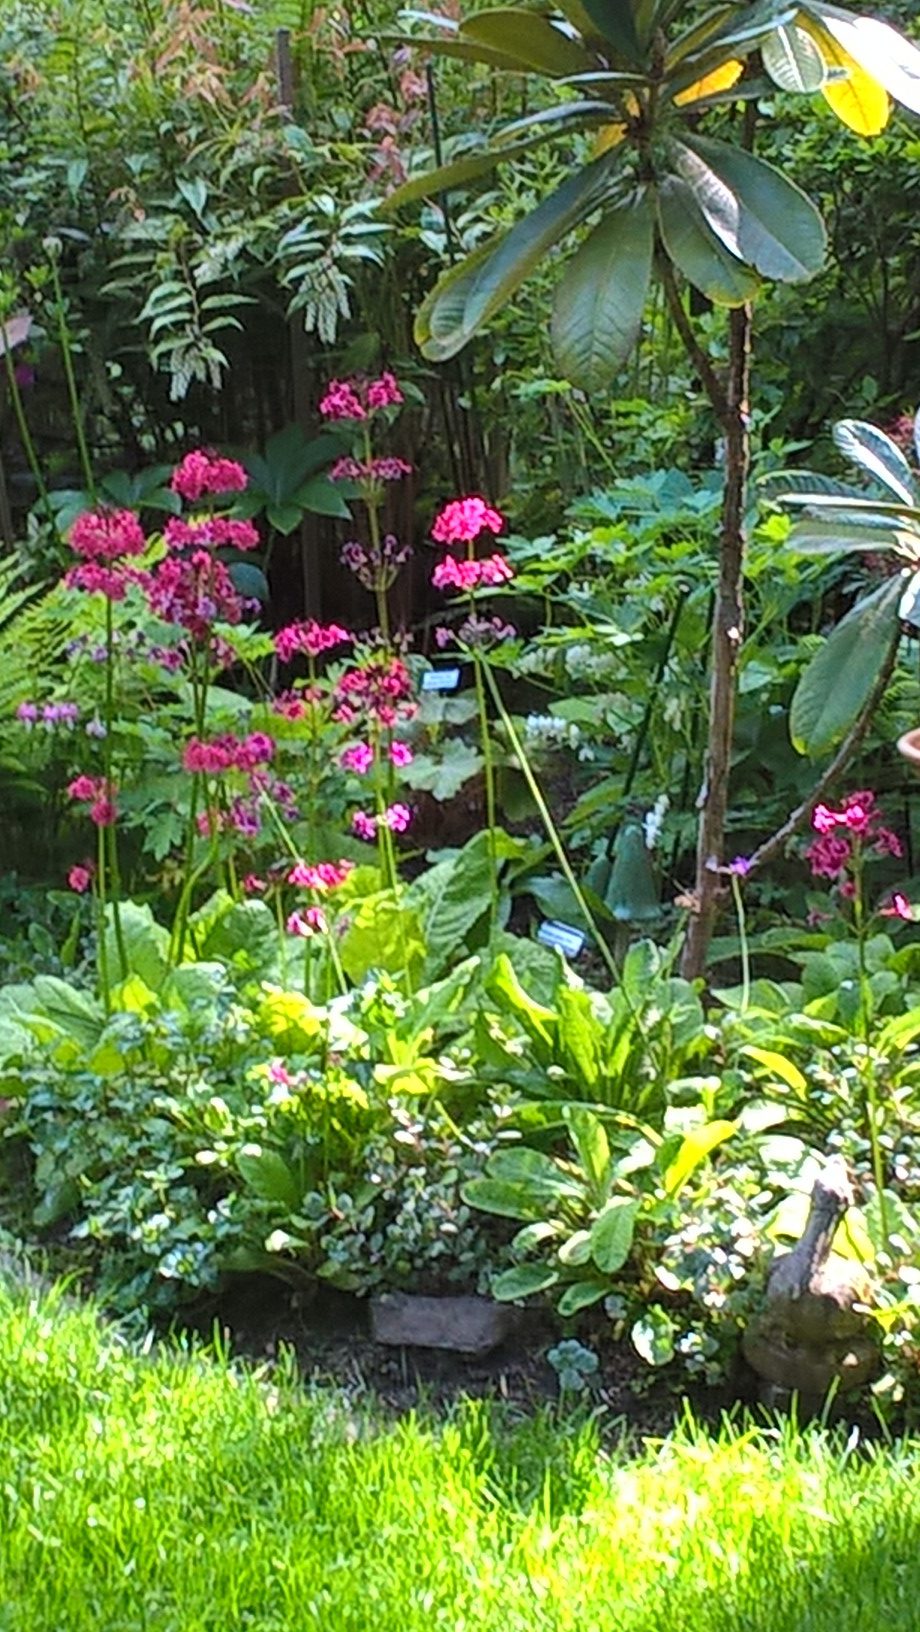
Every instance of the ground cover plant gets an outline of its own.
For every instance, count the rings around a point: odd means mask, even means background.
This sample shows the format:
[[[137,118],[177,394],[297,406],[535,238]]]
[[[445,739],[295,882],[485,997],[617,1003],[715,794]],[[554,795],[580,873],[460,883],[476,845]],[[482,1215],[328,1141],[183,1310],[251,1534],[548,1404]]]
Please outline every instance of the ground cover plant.
[[[498,1407],[470,1401],[438,1424],[425,1414],[382,1422],[362,1398],[302,1385],[284,1363],[270,1371],[246,1369],[217,1353],[140,1352],[62,1296],[6,1287],[0,1296],[3,1617],[11,1632],[141,1625],[191,1632],[229,1622],[267,1629],[284,1626],[364,1628],[370,1608],[380,1627],[603,1629],[638,1632],[668,1620],[714,1632],[835,1628],[846,1615],[858,1630],[884,1622],[910,1632],[916,1606],[917,1450],[913,1440],[868,1446],[790,1427],[698,1428],[689,1420],[672,1435],[638,1448],[596,1417],[546,1414],[515,1424]]]

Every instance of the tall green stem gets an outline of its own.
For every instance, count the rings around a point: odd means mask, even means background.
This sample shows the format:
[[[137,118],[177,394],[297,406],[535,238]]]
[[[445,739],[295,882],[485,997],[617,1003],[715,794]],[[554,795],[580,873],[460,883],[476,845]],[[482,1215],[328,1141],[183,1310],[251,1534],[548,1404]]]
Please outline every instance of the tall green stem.
[[[66,318],[66,309],[60,279],[56,252],[52,252],[49,257],[55,294],[59,336],[63,363],[74,428],[86,489],[94,503],[96,496],[95,479],[84,428],[82,410],[73,365],[71,337]]]
[[[873,1172],[878,1200],[879,1218],[884,1248],[887,1253],[889,1239],[888,1217],[885,1197],[884,1168],[880,1137],[880,1112],[875,1069],[870,1047],[872,1003],[872,994],[866,956],[867,918],[865,907],[863,856],[860,840],[856,838],[853,845],[852,869],[854,889],[853,904],[859,975],[859,1014],[858,1027],[862,1044],[861,1075],[863,1079]]]
[[[560,836],[513,721],[506,708],[491,670],[486,666],[485,676],[504,730],[527,783],[562,871],[595,942],[599,953],[615,983],[619,983],[619,969],[600,931],[572,868]]]
[[[472,653],[484,766],[487,829],[489,838],[490,868],[490,941],[494,935],[498,924],[499,894],[498,863],[496,830],[496,799],[494,763],[489,725],[485,680],[483,671],[487,665],[487,660],[480,649],[474,647]]]

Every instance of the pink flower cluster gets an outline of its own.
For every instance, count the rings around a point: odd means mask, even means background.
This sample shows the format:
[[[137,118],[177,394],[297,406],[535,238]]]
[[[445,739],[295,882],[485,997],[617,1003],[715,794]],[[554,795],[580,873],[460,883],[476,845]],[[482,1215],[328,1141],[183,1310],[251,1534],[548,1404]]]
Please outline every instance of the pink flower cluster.
[[[481,587],[494,587],[511,580],[515,572],[504,556],[496,553],[483,560],[458,560],[449,556],[437,565],[432,576],[432,583],[435,588],[442,589],[455,588],[469,593]]]
[[[344,750],[340,757],[340,764],[344,769],[365,776],[374,763],[374,750],[370,743],[360,742]],[[389,758],[393,766],[401,769],[411,764],[414,756],[411,748],[404,742],[396,740],[390,743],[388,751]]]
[[[362,811],[355,812],[352,818],[352,829],[357,838],[371,842],[376,838],[379,825],[383,824],[393,832],[401,833],[407,830],[411,822],[412,814],[410,807],[403,803],[397,802],[388,807],[378,818]]]
[[[325,915],[319,906],[311,906],[302,910],[298,909],[291,913],[286,922],[287,934],[307,939],[319,934],[328,934],[328,925]]]
[[[334,718],[339,722],[352,723],[361,717],[390,730],[401,719],[409,718],[415,711],[415,704],[411,701],[412,683],[409,671],[402,659],[378,651],[363,663],[345,671],[336,684]]]
[[[188,521],[178,517],[169,517],[164,528],[164,538],[168,548],[174,550],[231,547],[243,552],[259,547],[260,539],[256,527],[250,520],[228,517],[204,517]]]
[[[504,519],[498,511],[491,507],[478,494],[450,501],[441,511],[432,526],[431,535],[435,542],[443,544],[474,543],[483,531],[497,535],[504,527]]]
[[[874,793],[865,789],[847,796],[837,811],[822,803],[816,806],[812,819],[812,825],[818,836],[804,853],[814,876],[839,880],[854,857],[854,844],[866,841],[877,854],[899,857],[903,854],[901,841],[881,820]]]
[[[89,805],[89,817],[99,827],[107,827],[113,825],[117,818],[117,810],[114,785],[103,777],[94,777],[84,774],[73,779],[67,788],[68,796],[78,802]]]
[[[78,589],[86,593],[100,593],[113,602],[123,601],[130,583],[135,583],[145,590],[149,587],[150,579],[148,574],[139,569],[133,569],[121,563],[106,566],[97,561],[85,561],[67,571],[64,578],[65,587]]]
[[[276,653],[283,662],[290,662],[297,654],[302,653],[314,658],[339,645],[351,641],[352,637],[347,630],[335,624],[323,626],[313,619],[293,623],[276,632],[273,638]]]
[[[185,745],[182,755],[182,765],[187,772],[217,775],[232,771],[251,772],[261,765],[271,763],[275,749],[274,740],[264,732],[254,732],[242,740],[230,733],[210,739],[193,738]]]
[[[67,880],[70,889],[79,894],[83,894],[90,888],[95,872],[95,868],[92,862],[88,861],[84,864],[76,864],[68,871]]]
[[[299,861],[291,868],[287,875],[287,882],[297,887],[309,889],[317,893],[325,893],[342,885],[355,865],[351,862],[343,860],[337,863],[326,862],[315,864],[309,864]]]
[[[125,557],[141,555],[146,547],[146,539],[137,516],[131,511],[124,509],[114,510],[98,509],[84,512],[75,520],[69,534],[69,544],[74,552],[88,562],[111,562]]]
[[[206,550],[197,550],[187,557],[170,556],[161,561],[151,576],[148,588],[148,598],[151,610],[165,621],[184,627],[195,640],[203,641],[209,638],[213,624],[218,620],[234,625],[239,623],[245,611],[255,609],[259,603],[240,596],[226,567]]]
[[[414,467],[408,462],[397,456],[378,456],[363,461],[346,455],[335,462],[328,473],[331,481],[342,481],[347,480],[362,483],[391,482],[400,480],[404,476],[412,473]]]
[[[398,383],[392,373],[386,372],[376,379],[368,379],[358,376],[344,381],[332,380],[319,404],[319,413],[329,420],[349,420],[364,421],[372,413],[381,409],[402,404],[404,399]]]
[[[173,473],[170,484],[172,490],[189,502],[196,502],[205,494],[213,495],[244,491],[248,484],[248,477],[243,467],[237,462],[207,450],[195,450],[187,453]]]

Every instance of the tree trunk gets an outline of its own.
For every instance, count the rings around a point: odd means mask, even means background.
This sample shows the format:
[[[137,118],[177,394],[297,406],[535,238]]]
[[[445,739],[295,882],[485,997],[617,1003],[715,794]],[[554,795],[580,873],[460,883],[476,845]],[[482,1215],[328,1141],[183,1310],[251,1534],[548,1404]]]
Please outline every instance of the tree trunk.
[[[729,318],[729,364],[720,415],[725,438],[723,501],[719,543],[720,569],[712,635],[709,724],[703,783],[697,804],[700,813],[693,906],[681,957],[681,971],[687,979],[702,976],[724,885],[718,868],[723,864],[724,829],[728,803],[738,658],[743,637],[743,585],[746,495],[749,464],[749,404],[751,309],[746,305],[731,311]]]

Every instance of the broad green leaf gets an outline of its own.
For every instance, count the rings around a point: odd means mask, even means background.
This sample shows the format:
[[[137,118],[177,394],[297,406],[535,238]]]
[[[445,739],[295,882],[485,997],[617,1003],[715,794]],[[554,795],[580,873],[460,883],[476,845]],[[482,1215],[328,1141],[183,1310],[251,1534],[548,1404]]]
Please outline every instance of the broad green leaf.
[[[584,1097],[595,1098],[601,1071],[601,1052],[605,1026],[595,1012],[590,995],[585,991],[561,985],[555,998],[559,1017],[559,1044],[564,1066],[575,1079]]]
[[[505,125],[491,137],[494,148],[503,150],[496,156],[506,158],[508,151],[504,144],[514,145],[515,150],[525,150],[555,135],[610,122],[612,111],[610,102],[592,99],[555,105],[529,113]],[[535,130],[539,133],[528,142],[519,142],[518,138],[525,132]]]
[[[317,474],[302,484],[294,495],[294,502],[303,509],[315,514],[346,520],[350,518],[351,512],[340,485],[323,474]]]
[[[554,245],[580,225],[601,204],[620,155],[606,154],[574,173],[511,230],[478,250],[443,276],[416,316],[415,337],[424,355],[433,361],[443,361],[456,354],[508,299]]]
[[[761,286],[757,274],[732,254],[710,229],[690,185],[678,176],[667,176],[658,186],[658,211],[660,232],[666,252],[685,278],[712,301],[730,307],[742,305],[755,297]]]
[[[102,1008],[95,998],[56,976],[43,975],[36,977],[31,986],[33,997],[33,1013],[50,1021],[55,1027],[87,1049],[93,1047],[98,1041],[105,1023]],[[22,1019],[28,1024],[29,1016],[23,1015]]]
[[[136,973],[152,991],[159,992],[169,972],[169,936],[167,931],[155,922],[150,905],[124,900],[118,907],[120,938],[116,933],[114,922],[114,906],[109,906],[106,919],[105,942],[110,978],[118,979]],[[124,946],[127,968],[122,969],[120,947]]]
[[[825,63],[818,46],[802,28],[793,24],[778,28],[763,40],[760,47],[761,60],[766,71],[775,84],[785,91],[798,94],[810,94],[820,89],[826,76]]]
[[[722,6],[710,12],[675,41],[666,57],[666,68],[675,92],[679,92],[694,80],[716,70],[726,58],[738,55],[748,56],[758,42],[773,30],[791,22],[799,9],[796,0],[755,0],[751,4]]]
[[[581,0],[581,4],[598,33],[613,47],[615,54],[630,63],[635,64],[642,62],[642,49],[636,24],[637,0]]]
[[[669,1196],[676,1197],[688,1180],[709,1154],[737,1131],[738,1122],[718,1119],[692,1130],[684,1138],[675,1157],[664,1174],[664,1187]]]
[[[604,392],[632,352],[639,336],[651,275],[653,244],[653,209],[647,193],[643,192],[633,204],[608,211],[566,266],[555,296],[551,330],[553,347],[561,372],[586,392]]]
[[[920,535],[914,536],[907,531],[873,523],[870,518],[858,523],[841,516],[836,518],[806,517],[794,524],[787,540],[788,547],[804,554],[820,555],[859,551],[883,552],[889,550],[904,554],[915,555],[920,547]]]
[[[883,431],[870,423],[851,419],[844,419],[834,424],[833,437],[835,444],[845,457],[862,467],[907,505],[916,505],[920,499],[910,466],[899,448]]]
[[[569,1104],[563,1108],[563,1118],[576,1149],[587,1180],[591,1201],[597,1207],[606,1200],[606,1191],[610,1161],[610,1148],[606,1132],[602,1122],[593,1112],[581,1105]]]
[[[435,978],[444,968],[456,963],[463,950],[465,937],[489,909],[493,885],[493,859],[500,869],[503,861],[520,854],[521,842],[497,828],[491,836],[487,831],[478,833],[450,860],[437,863],[409,886],[405,894],[405,902],[419,913],[426,950],[426,978]]]
[[[339,944],[339,954],[344,971],[356,985],[374,971],[382,971],[394,975],[406,972],[414,985],[421,977],[425,956],[425,947],[419,912],[406,903],[396,903],[391,891],[384,891],[368,897],[359,904]]]
[[[525,1184],[500,1178],[482,1177],[469,1180],[461,1188],[461,1197],[466,1204],[496,1215],[526,1222],[543,1220],[545,1209],[542,1198]]]
[[[850,15],[834,7],[808,3],[803,8],[809,15],[817,19],[840,46],[851,57],[897,101],[915,113],[920,113],[920,48],[887,23],[875,18]]]
[[[541,145],[555,134],[562,134],[573,128],[566,115],[572,115],[577,108],[584,110],[583,121],[576,121],[575,128],[581,123],[600,122],[602,116],[610,121],[610,104],[586,102],[547,109],[504,127],[496,134],[491,147],[475,149],[437,168],[412,177],[393,190],[380,205],[382,213],[389,214],[407,204],[454,189],[464,187],[490,173],[500,163],[509,161]],[[541,130],[528,140],[515,140],[512,133],[538,123],[542,125],[551,122],[559,124],[559,130]]]
[[[529,69],[555,78],[589,70],[595,65],[592,55],[578,42],[554,24],[548,17],[516,7],[499,7],[474,14],[461,23],[458,38],[488,47],[516,60]]]
[[[243,974],[267,976],[275,969],[278,953],[278,930],[274,915],[265,902],[254,900],[235,902],[217,918],[198,946],[198,956],[205,960],[218,960]]]
[[[229,574],[235,588],[243,598],[257,601],[262,605],[268,604],[269,596],[269,587],[264,571],[252,562],[233,561],[229,567]]]
[[[500,953],[485,983],[485,991],[494,1000],[498,1000],[502,1009],[512,1014],[534,1040],[549,1045],[554,1040],[559,1020],[557,1012],[533,999],[523,987],[507,954]]]
[[[586,1279],[569,1286],[563,1292],[557,1304],[557,1313],[564,1318],[571,1317],[582,1310],[595,1304],[608,1295],[611,1289],[608,1281],[597,1279]]]
[[[877,1033],[874,1039],[874,1048],[881,1054],[896,1051],[900,1052],[920,1035],[920,1008],[913,1008],[906,1013],[888,1020]]]
[[[250,1145],[241,1150],[236,1159],[238,1169],[245,1183],[254,1194],[265,1200],[279,1203],[293,1211],[299,1207],[303,1198],[303,1190],[294,1173],[278,1151],[256,1145]]]
[[[802,674],[791,703],[790,735],[798,752],[816,756],[829,750],[852,725],[870,695],[894,642],[900,637],[897,609],[903,587],[903,575],[897,574],[856,605],[828,638]]]
[[[544,1265],[519,1265],[496,1276],[491,1284],[491,1295],[498,1301],[515,1301],[546,1290],[558,1282],[559,1276],[557,1271]]]
[[[591,1245],[594,1264],[605,1274],[613,1274],[625,1264],[631,1250],[640,1203],[637,1198],[613,1197],[595,1219],[591,1229]]]
[[[541,1152],[524,1146],[496,1151],[487,1162],[487,1176],[531,1188],[535,1195],[550,1203],[561,1201],[578,1201],[582,1199],[582,1187],[578,1181],[567,1173],[550,1157]]]
[[[444,56],[491,67],[501,71],[516,73],[528,73],[531,67],[519,57],[497,49],[469,38],[461,39],[456,35],[413,37],[395,34],[378,36],[383,42],[404,49]]]
[[[611,872],[604,900],[612,916],[620,922],[635,924],[647,924],[659,921],[662,913],[649,853],[641,824],[632,819],[626,819],[620,829],[615,842]]]
[[[806,194],[777,169],[741,149],[715,139],[689,135],[675,144],[677,172],[690,184],[709,226],[730,252],[766,277],[791,282],[809,278],[823,267],[826,245],[826,233],[819,213]]]

